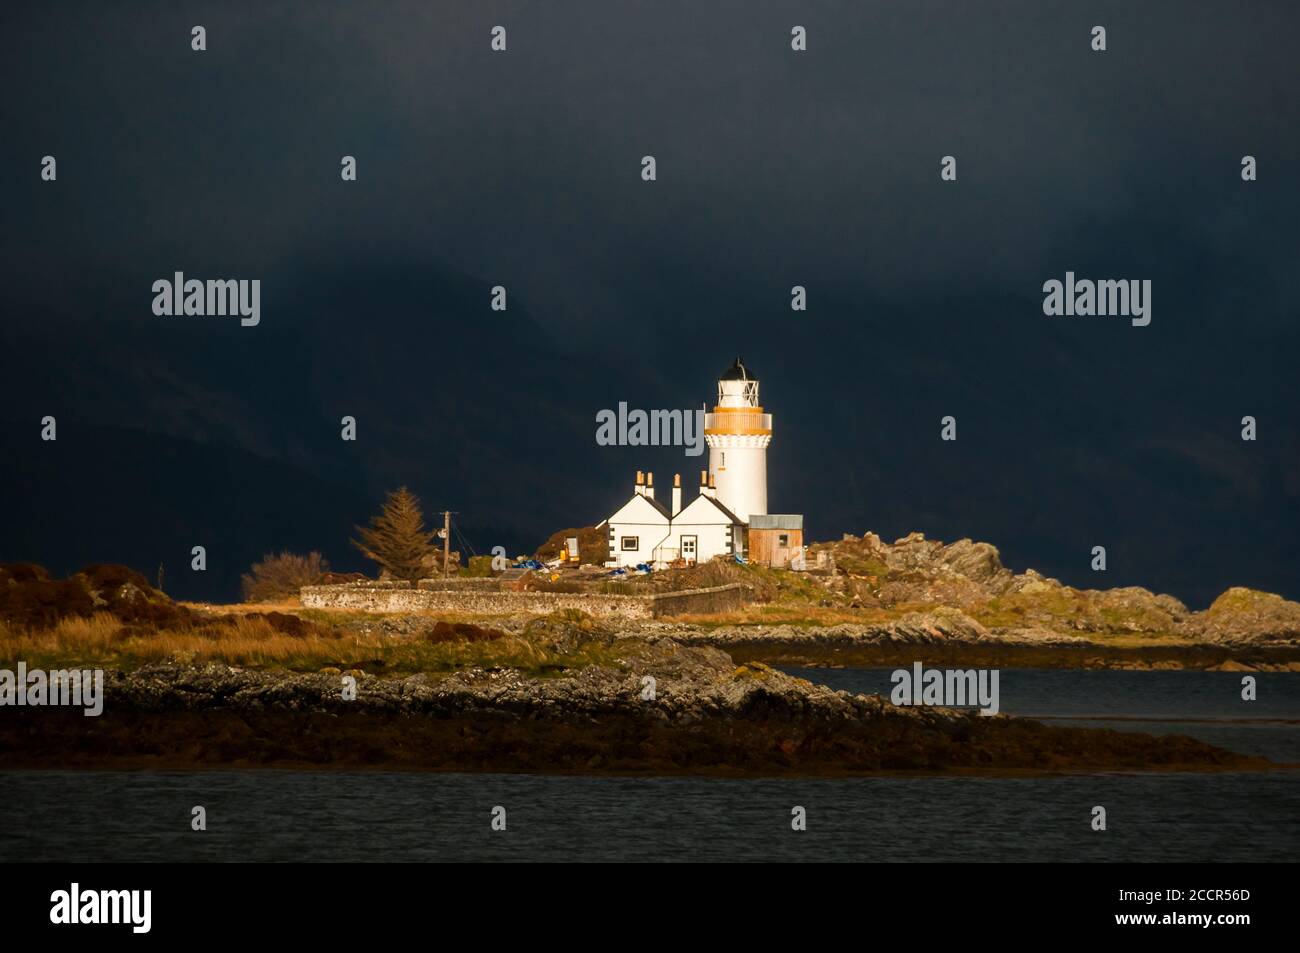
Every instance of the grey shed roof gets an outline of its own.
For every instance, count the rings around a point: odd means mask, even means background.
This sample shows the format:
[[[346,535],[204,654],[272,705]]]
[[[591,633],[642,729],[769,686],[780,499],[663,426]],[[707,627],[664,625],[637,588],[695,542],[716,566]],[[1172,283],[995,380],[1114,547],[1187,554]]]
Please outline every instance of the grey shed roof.
[[[750,517],[749,525],[750,529],[766,529],[803,530],[803,514],[755,514]]]

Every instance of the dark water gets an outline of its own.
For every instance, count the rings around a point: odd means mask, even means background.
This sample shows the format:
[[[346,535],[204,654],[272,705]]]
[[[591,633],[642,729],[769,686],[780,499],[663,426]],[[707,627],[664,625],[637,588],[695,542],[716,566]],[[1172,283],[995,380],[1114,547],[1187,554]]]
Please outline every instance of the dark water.
[[[158,772],[0,772],[0,860],[359,860],[705,860],[1290,861],[1300,852],[1300,773],[1104,775],[1036,779],[898,778],[780,780],[652,779],[270,771]],[[1297,724],[1285,723],[1300,717],[1300,674],[1259,675],[1260,701],[1243,709],[1236,674],[1176,672],[1061,672],[1005,670],[1001,685],[1003,711],[1068,717],[1133,730],[1186,733],[1242,751],[1300,762]],[[889,688],[889,670],[799,670],[834,687],[883,692]],[[190,830],[191,807],[207,808],[208,830]],[[1093,805],[1107,808],[1107,831],[1090,830]],[[491,811],[498,804],[506,809],[507,830],[491,831]],[[791,831],[791,808],[807,809],[807,831]]]
[[[1300,763],[1300,673],[1236,673],[1231,672],[1002,669],[999,675],[1000,712],[1042,719],[1051,724],[1072,724],[1157,734],[1183,734],[1245,754],[1260,755],[1279,762]],[[858,693],[890,695],[892,668],[847,669],[787,668],[790,673],[834,688]],[[1256,701],[1245,701],[1241,698],[1243,674],[1256,678]]]

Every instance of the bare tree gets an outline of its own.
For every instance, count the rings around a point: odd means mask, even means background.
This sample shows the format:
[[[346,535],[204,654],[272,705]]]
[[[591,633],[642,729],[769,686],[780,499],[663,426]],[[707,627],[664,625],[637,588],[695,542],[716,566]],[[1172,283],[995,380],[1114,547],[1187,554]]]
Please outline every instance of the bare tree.
[[[246,602],[271,601],[297,595],[302,586],[316,584],[328,569],[328,563],[319,552],[311,552],[304,556],[283,551],[277,554],[268,554],[250,567],[250,572],[241,576],[243,596]]]

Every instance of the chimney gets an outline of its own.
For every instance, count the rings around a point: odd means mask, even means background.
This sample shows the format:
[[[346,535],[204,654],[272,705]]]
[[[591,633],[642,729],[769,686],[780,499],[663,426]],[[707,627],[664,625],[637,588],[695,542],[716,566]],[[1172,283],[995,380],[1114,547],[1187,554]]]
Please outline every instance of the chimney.
[[[681,474],[674,474],[674,482],[672,490],[672,505],[671,512],[674,517],[682,510],[682,497]]]
[[[649,499],[654,499],[653,474],[652,472],[646,472],[646,484],[644,494]]]
[[[714,474],[709,474],[708,481],[707,495],[713,499],[717,499],[716,482],[716,478]]]
[[[708,474],[706,470],[700,470],[700,482],[699,493],[703,496],[707,496],[708,480]]]
[[[636,476],[634,491],[636,495],[644,495],[644,475],[642,471],[638,470]]]

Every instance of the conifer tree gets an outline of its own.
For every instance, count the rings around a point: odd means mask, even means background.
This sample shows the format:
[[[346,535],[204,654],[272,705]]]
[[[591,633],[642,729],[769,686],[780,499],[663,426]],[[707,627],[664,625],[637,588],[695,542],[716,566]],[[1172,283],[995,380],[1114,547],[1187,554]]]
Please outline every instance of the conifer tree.
[[[368,527],[355,527],[359,538],[351,541],[366,557],[374,561],[396,578],[413,582],[429,574],[433,549],[431,542],[437,533],[425,530],[419,500],[404,486],[388,495],[380,514],[372,518]]]

